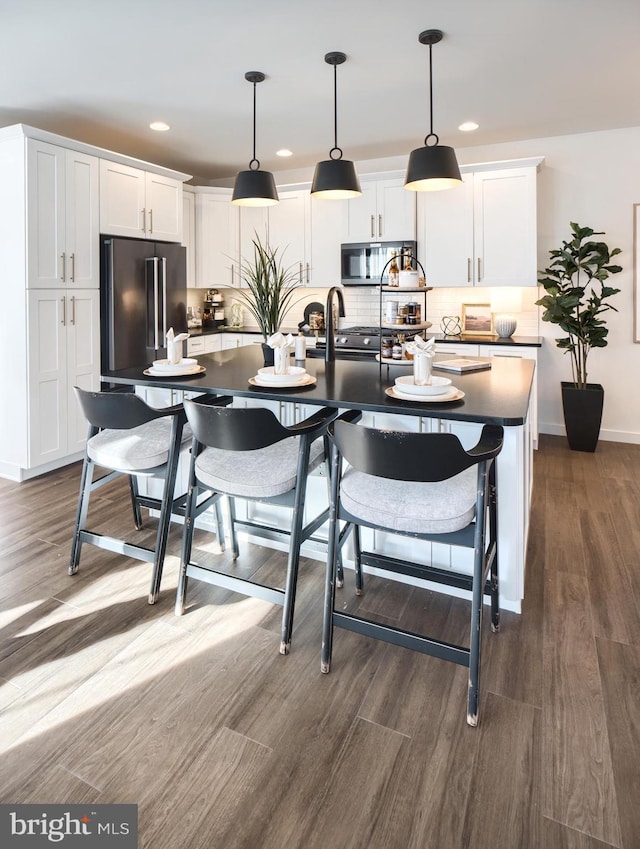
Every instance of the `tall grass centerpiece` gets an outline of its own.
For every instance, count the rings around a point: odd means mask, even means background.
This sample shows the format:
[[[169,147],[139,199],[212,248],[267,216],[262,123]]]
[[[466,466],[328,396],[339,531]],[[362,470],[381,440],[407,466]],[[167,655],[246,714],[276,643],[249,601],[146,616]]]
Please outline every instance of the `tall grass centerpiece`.
[[[287,267],[283,265],[279,249],[271,247],[265,239],[264,243],[256,233],[253,241],[253,260],[241,260],[241,277],[247,289],[236,289],[236,294],[244,303],[257,323],[265,341],[281,329],[285,317],[291,308],[303,298],[293,302],[294,291],[300,287],[300,277],[294,265]]]

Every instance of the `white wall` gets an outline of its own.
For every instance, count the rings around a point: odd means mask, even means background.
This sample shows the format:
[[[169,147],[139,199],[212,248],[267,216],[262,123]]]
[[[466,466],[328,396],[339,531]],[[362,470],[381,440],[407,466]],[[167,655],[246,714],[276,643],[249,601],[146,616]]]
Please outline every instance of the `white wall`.
[[[538,268],[548,266],[548,252],[570,236],[570,220],[605,232],[604,240],[612,247],[620,247],[623,253],[615,259],[624,271],[612,278],[612,283],[623,291],[612,300],[619,312],[608,312],[609,342],[607,348],[592,351],[589,361],[589,379],[606,387],[601,439],[640,443],[640,344],[633,343],[633,203],[640,203],[640,127],[628,129],[536,139],[488,146],[456,149],[460,165],[542,155],[545,161],[538,176]],[[541,432],[563,434],[564,430],[559,381],[572,379],[569,358],[555,346],[554,339],[562,335],[555,326],[539,321],[539,333],[545,339],[539,358],[539,416]],[[357,163],[360,174],[406,167],[407,156]],[[432,311],[429,315],[435,327],[440,301],[448,296],[452,304],[470,291],[465,289],[430,296]],[[311,180],[310,173],[298,171],[275,175],[278,183]],[[518,332],[528,335],[535,327],[528,309],[525,322],[519,325]]]

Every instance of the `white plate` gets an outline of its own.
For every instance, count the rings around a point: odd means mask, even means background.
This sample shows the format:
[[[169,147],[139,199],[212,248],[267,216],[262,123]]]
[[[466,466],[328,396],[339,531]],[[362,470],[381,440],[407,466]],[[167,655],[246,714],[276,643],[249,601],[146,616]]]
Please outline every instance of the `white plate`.
[[[180,362],[174,364],[169,362],[167,359],[158,360],[153,362],[152,367],[159,372],[162,371],[166,371],[174,373],[178,370],[192,368],[198,366],[198,360],[191,358],[182,358]]]
[[[409,401],[423,403],[444,403],[457,401],[465,397],[465,393],[455,387],[449,387],[448,392],[438,395],[424,396],[410,395],[399,391],[396,386],[392,386],[385,389],[385,394],[392,398],[399,400]]]
[[[389,365],[393,365],[404,366],[413,364],[413,360],[408,358],[396,359],[381,357],[380,354],[376,354],[376,361]]]
[[[189,370],[176,371],[158,370],[152,366],[142,372],[146,375],[168,378],[171,377],[188,377],[198,375],[206,372],[206,368],[197,364]]]
[[[306,368],[297,366],[290,366],[286,374],[274,374],[274,366],[270,366],[259,369],[256,377],[262,381],[267,383],[282,384],[301,379],[306,373]]]
[[[413,375],[403,375],[395,379],[395,384],[399,391],[404,393],[418,396],[439,395],[448,391],[448,388],[452,383],[451,379],[433,375],[431,379],[431,384],[427,385],[415,385]]]
[[[308,373],[293,379],[290,378],[289,382],[285,383],[275,383],[272,381],[263,381],[259,375],[249,378],[249,384],[260,387],[273,389],[284,388],[295,388],[308,386],[316,383],[316,378]]]

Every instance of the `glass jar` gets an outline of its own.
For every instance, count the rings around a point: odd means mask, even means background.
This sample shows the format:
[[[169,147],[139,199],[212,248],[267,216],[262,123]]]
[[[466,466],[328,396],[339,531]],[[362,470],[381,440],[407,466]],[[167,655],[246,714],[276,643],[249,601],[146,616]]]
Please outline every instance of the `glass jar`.
[[[393,355],[393,342],[392,338],[388,337],[383,337],[381,341],[381,357],[384,359],[391,359]]]
[[[398,338],[394,337],[393,341],[392,350],[392,359],[397,360],[401,360],[403,357],[403,352],[402,345]]]

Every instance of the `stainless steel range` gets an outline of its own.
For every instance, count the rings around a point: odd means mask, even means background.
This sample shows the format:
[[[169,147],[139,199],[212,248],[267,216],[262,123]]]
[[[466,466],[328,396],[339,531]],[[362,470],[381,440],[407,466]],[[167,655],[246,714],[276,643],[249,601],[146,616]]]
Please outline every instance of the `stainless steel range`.
[[[336,350],[364,353],[370,351],[374,354],[379,352],[380,348],[380,328],[373,326],[369,327],[365,326],[357,326],[341,329],[335,336],[335,344]],[[326,348],[326,336],[323,335],[318,337],[317,344],[318,348]]]

